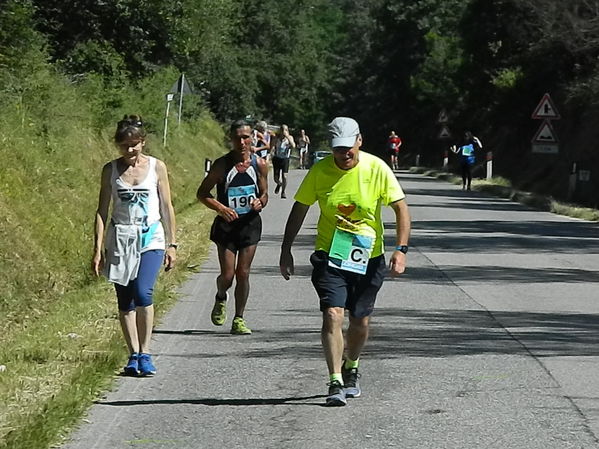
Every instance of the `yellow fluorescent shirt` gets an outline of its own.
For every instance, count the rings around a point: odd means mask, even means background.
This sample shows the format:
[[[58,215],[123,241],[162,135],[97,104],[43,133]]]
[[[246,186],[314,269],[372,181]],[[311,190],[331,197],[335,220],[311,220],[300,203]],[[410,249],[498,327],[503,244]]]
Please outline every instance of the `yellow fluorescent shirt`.
[[[315,250],[322,250],[329,252],[334,232],[341,217],[353,224],[357,233],[375,237],[371,259],[384,253],[383,226],[381,215],[381,204],[387,205],[406,197],[394,174],[387,164],[377,157],[368,153],[360,152],[358,165],[349,170],[343,170],[337,167],[332,156],[327,157],[313,166],[302,182],[294,198],[301,204],[311,205],[318,201],[320,209]]]

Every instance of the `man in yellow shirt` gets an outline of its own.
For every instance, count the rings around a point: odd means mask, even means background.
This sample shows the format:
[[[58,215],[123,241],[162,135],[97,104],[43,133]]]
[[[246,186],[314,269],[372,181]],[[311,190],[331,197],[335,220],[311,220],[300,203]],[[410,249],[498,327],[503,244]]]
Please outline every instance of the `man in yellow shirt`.
[[[369,322],[377,295],[387,270],[384,258],[383,223],[381,217],[381,205],[389,205],[396,213],[396,246],[389,263],[390,275],[398,275],[404,273],[411,223],[404,192],[387,164],[377,157],[360,151],[362,140],[358,123],[349,117],[337,117],[329,125],[333,154],[314,165],[304,179],[295,196],[295,201],[287,221],[280,257],[280,272],[286,280],[295,272],[291,246],[302,225],[309,207],[317,201],[320,209],[315,250],[310,259],[313,266],[312,282],[320,299],[320,309],[323,313],[321,336],[329,373],[329,389],[326,405],[341,406],[346,405],[346,397],[358,397],[362,393],[358,381],[358,369],[360,353],[368,338]],[[343,328],[345,309],[349,309],[346,356],[344,361],[344,347]]]

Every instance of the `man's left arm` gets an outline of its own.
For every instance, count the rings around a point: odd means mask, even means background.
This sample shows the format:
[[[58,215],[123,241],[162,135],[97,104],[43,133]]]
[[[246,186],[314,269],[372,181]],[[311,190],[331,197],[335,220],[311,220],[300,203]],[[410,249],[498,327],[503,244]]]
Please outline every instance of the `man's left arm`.
[[[406,263],[406,254],[398,249],[397,248],[402,246],[406,247],[408,246],[411,229],[411,219],[407,203],[405,199],[402,199],[389,204],[390,207],[394,210],[396,218],[396,248],[392,254],[389,266],[390,272],[393,277],[401,274],[405,271]]]

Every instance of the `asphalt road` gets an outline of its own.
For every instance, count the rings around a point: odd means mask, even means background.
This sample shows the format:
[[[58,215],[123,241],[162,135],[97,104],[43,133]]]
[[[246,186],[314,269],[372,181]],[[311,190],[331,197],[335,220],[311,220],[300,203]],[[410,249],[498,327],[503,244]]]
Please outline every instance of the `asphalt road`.
[[[599,448],[599,225],[533,210],[509,201],[462,190],[452,184],[402,172],[398,175],[407,195],[414,223],[406,274],[386,281],[380,294],[372,324],[372,333],[361,363],[363,395],[342,408],[323,408],[327,374],[319,340],[320,316],[310,278],[309,258],[314,237],[318,206],[313,206],[294,248],[297,275],[287,282],[278,273],[279,249],[285,222],[293,201],[272,196],[263,216],[264,233],[254,261],[246,320],[254,332],[251,336],[230,336],[230,317],[222,328],[212,326],[209,316],[215,292],[214,280],[218,272],[215,252],[181,290],[181,300],[155,329],[153,346],[158,373],[154,378],[120,378],[117,389],[98,402],[65,449],[154,448],[392,448],[557,448]],[[389,245],[394,245],[392,211],[387,208],[384,213]],[[291,171],[289,194],[294,192],[305,172]]]

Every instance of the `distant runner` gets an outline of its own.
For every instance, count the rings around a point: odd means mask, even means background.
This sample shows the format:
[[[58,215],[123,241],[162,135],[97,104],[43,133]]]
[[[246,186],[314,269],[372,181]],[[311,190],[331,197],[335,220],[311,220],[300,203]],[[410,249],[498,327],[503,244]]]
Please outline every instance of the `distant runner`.
[[[462,190],[471,190],[472,172],[472,167],[475,163],[475,153],[482,149],[482,142],[469,131],[466,131],[461,145],[457,147],[454,144],[451,148],[451,150],[459,156],[462,179]]]
[[[267,124],[263,121],[258,121],[253,134],[252,143],[253,148],[256,155],[266,160],[270,152],[270,134],[267,129]]]
[[[395,131],[391,131],[391,132],[388,138],[387,145],[387,150],[389,158],[390,167],[395,170],[399,169],[398,158],[399,151],[402,144],[402,141],[400,137],[396,135]]]
[[[320,309],[324,315],[321,336],[329,374],[327,406],[342,406],[346,404],[346,397],[357,397],[361,395],[358,370],[360,354],[369,334],[369,319],[386,271],[381,213],[381,205],[389,205],[396,213],[396,245],[388,267],[392,275],[404,273],[411,223],[404,193],[391,169],[379,158],[359,150],[362,144],[358,123],[351,118],[337,117],[329,125],[333,154],[312,167],[302,182],[295,196],[295,201],[287,221],[280,257],[280,272],[286,280],[295,273],[291,247],[311,205],[318,201],[320,211],[315,248],[310,260],[313,266],[312,282],[320,299]],[[343,335],[344,309],[349,309],[346,356],[344,361],[344,339]]]
[[[310,142],[310,138],[306,134],[304,129],[300,129],[300,135],[298,139],[299,157],[299,165],[300,169],[304,169],[308,168],[308,155]]]
[[[231,124],[230,135],[233,149],[213,163],[210,171],[199,187],[197,194],[198,200],[218,214],[214,221],[211,229],[210,238],[217,246],[220,269],[220,273],[216,280],[217,291],[211,317],[212,323],[220,327],[226,320],[226,302],[228,298],[228,291],[235,277],[235,315],[232,322],[231,333],[240,335],[252,333],[245,321],[244,313],[249,294],[250,286],[249,279],[250,269],[262,231],[262,222],[259,214],[268,202],[267,181],[268,170],[266,161],[252,153],[252,127],[242,119]],[[216,185],[217,191],[216,199],[210,192]]]
[[[281,193],[281,198],[286,198],[287,172],[288,174],[290,160],[291,150],[296,147],[295,141],[289,132],[288,126],[283,124],[275,137],[271,141],[271,158],[273,166],[273,173],[274,181],[276,185],[274,193],[276,194]]]

